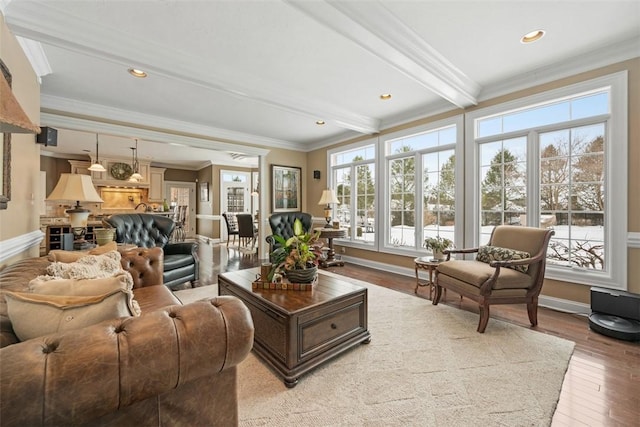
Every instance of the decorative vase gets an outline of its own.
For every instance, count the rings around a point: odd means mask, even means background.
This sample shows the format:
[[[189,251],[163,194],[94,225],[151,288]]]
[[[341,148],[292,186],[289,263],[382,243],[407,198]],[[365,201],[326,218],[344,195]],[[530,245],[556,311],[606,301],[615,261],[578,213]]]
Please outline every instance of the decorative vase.
[[[100,247],[114,240],[115,234],[115,229],[111,228],[95,228],[94,231],[96,238],[96,242]]]
[[[313,267],[309,267],[305,269],[288,270],[285,272],[286,276],[291,283],[312,283],[317,275],[318,270],[317,265]]]
[[[438,261],[442,261],[446,259],[446,257],[443,253],[442,251],[434,251],[433,254],[434,259]]]

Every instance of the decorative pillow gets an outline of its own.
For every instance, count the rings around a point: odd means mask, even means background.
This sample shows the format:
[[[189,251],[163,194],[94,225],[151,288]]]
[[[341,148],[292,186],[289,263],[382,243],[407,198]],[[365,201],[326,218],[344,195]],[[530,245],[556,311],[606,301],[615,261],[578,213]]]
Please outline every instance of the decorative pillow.
[[[111,251],[101,255],[87,255],[79,259],[75,262],[68,263],[56,262],[51,263],[47,268],[48,274],[57,278],[80,279],[85,279],[109,277],[122,271],[121,262],[121,254],[117,251]]]
[[[88,255],[101,255],[111,251],[117,251],[117,243],[114,241],[106,244],[102,246],[97,247],[87,251],[74,251],[56,250],[52,250],[48,253],[48,257],[49,261],[54,262],[58,262],[69,263],[79,261],[77,260],[81,258]]]
[[[95,296],[73,296],[41,295],[29,293],[7,292],[5,294],[9,318],[16,336],[22,341],[53,333],[83,328],[103,321],[120,317],[130,317],[134,314],[131,308],[133,296],[132,292],[119,289],[106,294]]]
[[[41,276],[29,282],[28,288],[30,292],[41,295],[78,296],[96,296],[111,292],[119,289],[131,292],[133,288],[133,280],[131,274],[123,270],[122,272],[112,277],[93,279],[61,279],[43,280],[44,277],[48,278],[51,276]],[[140,316],[140,308],[137,301],[132,298],[132,311],[136,316]]]
[[[487,245],[479,248],[476,258],[477,261],[488,263],[495,261],[499,261],[520,260],[530,258],[530,254],[527,252],[519,251],[507,248]],[[519,265],[517,266],[508,267],[524,273],[528,272],[528,265]]]

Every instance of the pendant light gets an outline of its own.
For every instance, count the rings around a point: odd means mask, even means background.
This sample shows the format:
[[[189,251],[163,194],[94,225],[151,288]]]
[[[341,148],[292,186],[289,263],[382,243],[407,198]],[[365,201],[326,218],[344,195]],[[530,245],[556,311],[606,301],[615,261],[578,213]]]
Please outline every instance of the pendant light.
[[[135,171],[135,149],[134,147],[130,147],[130,148],[132,151],[132,165],[131,169]],[[128,182],[135,183],[139,182],[138,181],[138,180],[134,175],[136,174],[134,173],[129,177]]]
[[[136,138],[135,140],[134,159],[132,167],[134,173],[132,174],[131,178],[136,179],[134,180],[139,181],[143,179],[143,177],[139,172],[139,164],[137,151],[138,149],[138,141]]]
[[[98,134],[96,134],[96,162],[89,167],[88,170],[94,172],[105,172],[106,170],[103,165],[99,162],[99,149]]]

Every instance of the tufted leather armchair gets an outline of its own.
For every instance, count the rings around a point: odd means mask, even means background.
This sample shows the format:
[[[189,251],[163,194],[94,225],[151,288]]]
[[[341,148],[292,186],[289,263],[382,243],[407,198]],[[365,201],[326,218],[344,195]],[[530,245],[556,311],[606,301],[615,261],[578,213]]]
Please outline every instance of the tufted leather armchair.
[[[281,213],[274,213],[269,218],[269,223],[272,231],[272,235],[267,236],[266,240],[270,247],[269,253],[271,253],[280,246],[273,237],[273,235],[279,235],[286,239],[293,237],[293,225],[296,219],[300,219],[305,233],[310,231],[312,227],[312,217],[310,214],[301,212],[285,212]]]
[[[172,289],[177,289],[186,282],[190,282],[195,286],[199,278],[199,261],[197,253],[198,247],[197,242],[190,242],[170,243],[171,235],[175,227],[175,222],[171,218],[153,214],[136,213],[132,214],[115,214],[104,220],[105,225],[116,229],[116,242],[136,245],[140,247],[159,247],[164,250],[163,284]]]

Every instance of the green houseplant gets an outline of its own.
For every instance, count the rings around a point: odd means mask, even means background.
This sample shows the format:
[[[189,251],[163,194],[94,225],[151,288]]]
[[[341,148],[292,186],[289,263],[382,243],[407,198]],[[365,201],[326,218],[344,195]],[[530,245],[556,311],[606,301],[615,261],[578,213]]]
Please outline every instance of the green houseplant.
[[[433,251],[434,258],[438,260],[444,260],[445,258],[443,251],[452,247],[453,247],[453,242],[449,239],[441,237],[438,235],[435,237],[426,237],[424,243],[424,247]]]
[[[284,273],[292,283],[308,283],[312,282],[317,274],[317,269],[322,253],[321,249],[322,245],[318,240],[321,232],[305,233],[303,230],[302,222],[296,218],[293,228],[294,236],[286,240],[282,236],[274,235],[274,239],[280,246],[271,253],[271,258],[273,266],[268,278],[271,282],[275,273]]]

